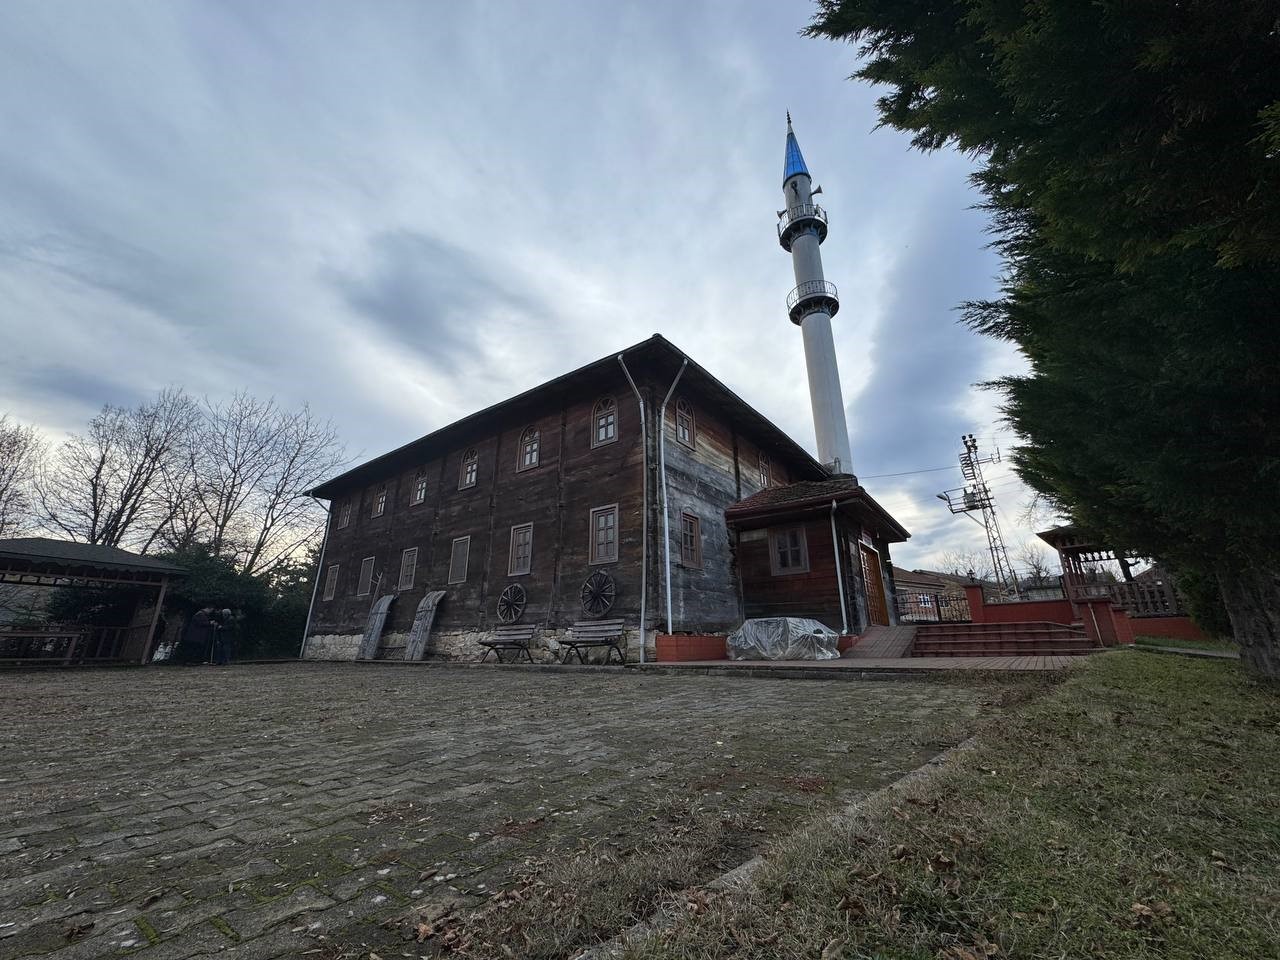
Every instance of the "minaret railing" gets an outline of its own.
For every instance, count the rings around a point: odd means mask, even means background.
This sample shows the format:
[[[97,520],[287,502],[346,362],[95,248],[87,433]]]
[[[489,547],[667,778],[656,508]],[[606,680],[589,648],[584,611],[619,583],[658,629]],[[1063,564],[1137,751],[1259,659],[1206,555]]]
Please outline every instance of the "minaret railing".
[[[828,231],[828,219],[826,211],[820,206],[811,202],[790,206],[780,217],[777,227],[779,242],[790,253],[790,246],[796,235],[804,229],[812,228],[817,231],[820,243],[824,240]]]
[[[823,280],[810,280],[797,285],[787,297],[787,307],[792,321],[798,323],[801,318],[809,313],[819,310],[824,310],[833,317],[839,307],[838,291],[834,283]]]

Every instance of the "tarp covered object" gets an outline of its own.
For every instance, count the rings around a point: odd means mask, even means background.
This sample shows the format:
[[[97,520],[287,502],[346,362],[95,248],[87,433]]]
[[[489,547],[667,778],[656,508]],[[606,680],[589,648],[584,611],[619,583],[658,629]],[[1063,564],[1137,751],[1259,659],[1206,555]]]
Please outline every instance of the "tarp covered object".
[[[728,657],[733,660],[825,660],[838,658],[838,633],[814,619],[785,618],[762,618],[747,620],[727,638]]]

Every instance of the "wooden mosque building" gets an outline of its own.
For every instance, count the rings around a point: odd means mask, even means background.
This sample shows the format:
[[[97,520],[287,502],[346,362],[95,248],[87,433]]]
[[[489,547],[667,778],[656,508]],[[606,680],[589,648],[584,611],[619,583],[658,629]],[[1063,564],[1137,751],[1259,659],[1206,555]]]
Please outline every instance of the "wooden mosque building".
[[[894,589],[889,547],[910,536],[852,477],[849,441],[831,324],[841,305],[835,285],[824,278],[820,249],[829,227],[788,116],[777,240],[791,258],[797,284],[786,299],[788,318],[801,332],[817,442],[817,459],[659,334],[472,415],[332,479],[310,492],[332,504],[318,579],[302,655],[329,659],[370,658],[479,657],[493,644],[527,644],[551,657],[563,643],[610,641],[627,660],[651,657],[657,633],[723,634],[750,618],[784,616],[813,618],[846,635],[895,621]]]

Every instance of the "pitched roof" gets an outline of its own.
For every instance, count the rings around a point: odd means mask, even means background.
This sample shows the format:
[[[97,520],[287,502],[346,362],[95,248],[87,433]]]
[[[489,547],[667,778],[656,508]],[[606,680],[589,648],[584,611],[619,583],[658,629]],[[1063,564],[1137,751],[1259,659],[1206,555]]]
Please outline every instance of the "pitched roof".
[[[911,537],[909,533],[851,477],[833,477],[825,480],[800,481],[784,485],[768,487],[726,508],[725,515],[730,522],[778,516],[828,505],[833,501],[860,506],[882,523],[891,541],[900,542]]]
[[[185,569],[162,560],[114,547],[38,537],[0,539],[0,560],[21,560],[79,567],[91,567],[138,572],[149,572],[182,575],[186,573]]]
[[[683,363],[687,365],[680,383],[699,387],[731,406],[736,422],[753,428],[770,444],[804,466],[813,477],[827,476],[827,470],[795,441],[667,339],[655,332],[653,336],[444,426],[420,438],[370,460],[307,491],[310,496],[331,500],[354,487],[388,476],[391,472],[419,463],[437,453],[451,449],[481,426],[546,397],[568,392],[578,380],[610,370],[617,373],[619,358],[654,361],[673,372]]]

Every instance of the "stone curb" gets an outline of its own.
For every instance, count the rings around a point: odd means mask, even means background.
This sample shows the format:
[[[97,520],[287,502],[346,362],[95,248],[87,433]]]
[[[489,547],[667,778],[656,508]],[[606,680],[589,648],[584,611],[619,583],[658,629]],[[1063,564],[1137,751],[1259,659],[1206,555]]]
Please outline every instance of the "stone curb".
[[[861,817],[903,794],[964,754],[973,750],[977,744],[976,737],[970,737],[895,781],[846,803],[835,812],[816,818],[800,830],[810,829],[824,821],[831,827],[837,828],[852,824]],[[654,916],[636,924],[616,937],[574,955],[573,960],[617,960],[631,943],[660,933],[673,927],[682,914],[673,904],[660,910]],[[764,855],[758,855],[701,886],[708,890],[726,892],[741,890],[752,882],[756,873],[766,862]]]
[[[1142,644],[1133,644],[1134,648],[1141,651],[1155,654],[1176,655],[1195,658],[1219,659],[1239,661],[1239,654],[1226,651],[1218,651],[1189,648],[1162,646],[1154,646]]]

